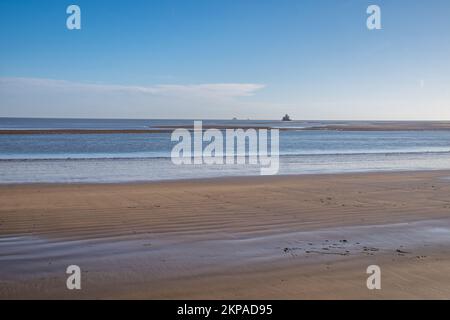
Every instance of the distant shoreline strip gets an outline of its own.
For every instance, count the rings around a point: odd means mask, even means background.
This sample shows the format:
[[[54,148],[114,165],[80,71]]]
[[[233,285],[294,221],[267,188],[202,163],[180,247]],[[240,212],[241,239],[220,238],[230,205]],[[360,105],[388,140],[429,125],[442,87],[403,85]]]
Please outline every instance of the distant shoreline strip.
[[[316,126],[301,128],[278,127],[260,126],[220,126],[215,125],[207,126],[203,126],[203,130],[212,129],[262,129],[277,129],[281,131],[450,131],[450,123],[441,124],[437,123],[423,124],[416,125],[412,124],[398,125],[387,124],[367,125],[330,125]],[[193,130],[193,126],[172,126],[168,127],[163,127],[144,129],[0,129],[0,135],[36,135],[40,134],[44,135],[55,134],[141,134],[170,133],[176,129],[184,129]]]

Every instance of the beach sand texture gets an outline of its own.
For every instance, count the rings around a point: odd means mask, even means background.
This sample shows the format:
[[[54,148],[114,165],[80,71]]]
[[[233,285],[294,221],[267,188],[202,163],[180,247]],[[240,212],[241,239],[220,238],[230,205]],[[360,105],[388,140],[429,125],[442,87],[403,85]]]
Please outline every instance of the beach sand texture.
[[[197,298],[260,299],[333,299],[450,298],[450,172],[444,171],[233,178],[129,184],[0,185],[0,298],[132,298],[193,299]],[[80,265],[82,272],[82,290],[66,290],[66,267],[72,264]],[[368,290],[366,286],[366,268],[373,264],[380,265],[382,273],[382,290]]]

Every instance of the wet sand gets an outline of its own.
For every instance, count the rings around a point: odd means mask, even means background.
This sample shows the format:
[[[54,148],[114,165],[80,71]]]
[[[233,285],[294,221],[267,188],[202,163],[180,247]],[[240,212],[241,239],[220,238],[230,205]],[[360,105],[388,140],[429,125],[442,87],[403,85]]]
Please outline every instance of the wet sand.
[[[321,130],[344,131],[446,131],[450,130],[450,121],[352,121],[345,123],[339,123],[320,126],[309,127],[308,130]]]
[[[450,171],[428,172],[377,173],[272,177],[230,178],[137,184],[77,185],[22,185],[0,186],[0,298],[165,298],[291,299],[406,298],[450,298]],[[66,290],[66,266],[78,264],[82,271],[82,291]],[[382,290],[368,290],[366,286],[366,268],[373,264],[380,265],[382,273]]]
[[[104,129],[16,129],[12,130],[0,129],[0,135],[35,135],[40,134],[44,135],[57,134],[141,134],[160,133],[164,132],[166,133],[170,133],[174,130],[166,129]]]

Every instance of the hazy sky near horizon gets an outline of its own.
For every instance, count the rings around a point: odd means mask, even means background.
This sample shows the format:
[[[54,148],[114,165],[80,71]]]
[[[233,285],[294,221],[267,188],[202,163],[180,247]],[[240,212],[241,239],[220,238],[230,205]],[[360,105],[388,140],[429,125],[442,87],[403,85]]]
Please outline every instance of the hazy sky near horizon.
[[[19,1],[5,0],[0,2],[0,117],[162,118],[223,118],[280,119],[286,112],[296,119],[450,120],[450,1],[446,0],[216,0],[113,0],[25,0]],[[66,9],[72,3],[81,7],[81,30],[67,30],[66,25]],[[367,30],[367,6],[374,3],[381,7],[382,30]]]

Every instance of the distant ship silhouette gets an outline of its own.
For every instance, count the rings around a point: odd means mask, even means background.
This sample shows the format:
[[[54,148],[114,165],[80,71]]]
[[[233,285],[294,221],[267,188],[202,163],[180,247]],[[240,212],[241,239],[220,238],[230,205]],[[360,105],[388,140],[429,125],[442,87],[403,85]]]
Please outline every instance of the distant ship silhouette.
[[[288,114],[285,114],[283,118],[282,117],[282,121],[292,121]]]

